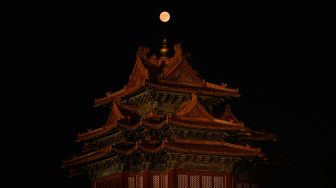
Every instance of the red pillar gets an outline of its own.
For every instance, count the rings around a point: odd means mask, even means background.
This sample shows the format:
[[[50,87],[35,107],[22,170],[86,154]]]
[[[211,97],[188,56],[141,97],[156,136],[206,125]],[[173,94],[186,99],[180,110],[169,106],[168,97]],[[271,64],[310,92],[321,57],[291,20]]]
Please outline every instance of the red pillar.
[[[225,188],[234,188],[235,187],[234,184],[234,176],[233,176],[229,174],[225,174],[226,181],[226,185]]]
[[[231,176],[231,180],[232,180],[231,184],[231,188],[235,188],[236,186],[236,177],[232,175]]]
[[[120,177],[121,187],[125,187],[126,188],[128,185],[127,181],[128,179],[127,175],[124,173],[120,173]]]
[[[168,188],[176,188],[178,186],[177,182],[178,184],[177,179],[177,173],[175,169],[170,169],[170,171],[169,169],[167,173],[168,175]]]
[[[113,180],[114,182],[113,186],[118,187],[122,186],[122,180],[123,182],[122,177],[122,175],[121,174],[117,174]]]
[[[95,180],[91,180],[91,188],[96,188],[96,181]]]
[[[144,171],[142,174],[143,178],[143,188],[150,188],[149,183],[149,172],[148,171]]]
[[[148,173],[148,188],[152,188],[153,186],[153,173]]]

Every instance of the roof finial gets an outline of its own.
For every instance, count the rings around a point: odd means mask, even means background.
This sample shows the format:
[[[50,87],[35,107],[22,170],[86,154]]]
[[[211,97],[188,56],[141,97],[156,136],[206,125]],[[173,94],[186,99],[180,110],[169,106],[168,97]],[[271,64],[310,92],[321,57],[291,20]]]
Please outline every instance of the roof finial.
[[[162,47],[160,48],[161,56],[163,57],[167,57],[169,50],[169,48],[167,46],[167,39],[165,38],[164,37]]]

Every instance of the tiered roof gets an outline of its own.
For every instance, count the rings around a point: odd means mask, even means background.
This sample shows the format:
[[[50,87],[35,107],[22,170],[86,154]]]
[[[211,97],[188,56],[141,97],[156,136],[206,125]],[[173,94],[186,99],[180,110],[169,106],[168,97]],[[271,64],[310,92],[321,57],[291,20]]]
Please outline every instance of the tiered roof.
[[[105,126],[101,128],[77,135],[79,141],[84,141],[103,136],[110,132],[113,132],[113,129],[120,129],[135,130],[141,127],[145,127],[151,129],[161,129],[166,126],[173,128],[176,127],[182,127],[200,130],[216,130],[220,131],[229,130],[235,130],[241,132],[240,136],[245,139],[258,140],[270,140],[274,139],[273,135],[256,131],[252,131],[246,127],[235,116],[231,111],[229,106],[227,105],[224,114],[218,119],[215,118],[209,113],[206,110],[198,100],[196,95],[192,94],[191,99],[182,104],[180,109],[175,114],[162,116],[163,115],[149,114],[140,120],[135,124],[117,124],[121,121],[126,119],[127,113],[137,113],[133,106],[133,108],[121,105],[116,102],[113,104],[110,116]],[[238,156],[263,157],[264,155],[259,148],[234,144],[222,141],[197,140],[193,139],[186,139],[182,137],[174,135],[162,142],[157,146],[149,144],[140,140],[132,143],[128,142],[128,147],[121,143],[123,147],[116,148],[111,145],[96,151],[80,156],[74,158],[65,162],[68,165],[75,165],[97,160],[105,157],[112,153],[116,153],[125,155],[129,155],[137,151],[154,152],[164,151],[188,153],[199,154],[207,154],[231,156]],[[153,118],[160,121],[153,123]]]
[[[213,116],[199,99],[198,96],[202,95],[206,95],[214,97],[237,97],[240,95],[238,89],[228,88],[226,84],[220,85],[215,84],[204,81],[198,74],[189,64],[182,52],[181,46],[178,44],[174,46],[175,54],[170,58],[166,57],[156,58],[154,55],[148,58],[149,48],[139,48],[136,58],[135,65],[131,74],[127,85],[122,89],[114,93],[108,92],[105,97],[95,100],[95,106],[107,105],[111,108],[111,112],[106,123],[102,127],[82,133],[78,134],[77,141],[90,146],[79,156],[75,156],[71,159],[64,161],[64,166],[72,167],[96,162],[115,155],[128,156],[138,152],[145,152],[154,153],[163,152],[187,154],[215,155],[233,157],[251,157],[262,158],[264,155],[260,148],[238,143],[231,143],[220,136],[215,138],[210,138],[203,135],[214,132],[221,133],[224,137],[229,136],[244,140],[253,141],[275,140],[275,136],[268,133],[251,130],[233,114],[228,103],[225,107],[224,113],[218,118]],[[187,100],[181,103],[174,113],[164,113],[158,114],[153,109],[145,113],[140,113],[140,105],[131,105],[121,102],[122,100],[127,101],[128,97],[135,93],[140,93],[146,89],[149,89],[174,93],[183,93],[189,95]],[[183,132],[198,132],[190,137],[185,136]],[[122,136],[109,139],[118,133]],[[147,132],[155,132],[150,134]],[[198,134],[203,136],[198,137]]]
[[[140,116],[137,112],[135,107],[131,107],[128,105],[121,105],[116,102],[112,105],[112,109],[108,120],[105,126],[99,128],[94,130],[90,130],[84,133],[80,133],[78,136],[78,141],[84,141],[102,136],[110,132],[115,128],[125,128],[134,130],[142,126],[146,126],[155,129],[159,129],[168,124],[173,127],[179,126],[196,129],[213,130],[245,130],[244,124],[239,121],[232,113],[231,111],[226,111],[221,118],[217,119],[207,112],[205,108],[199,102],[196,95],[192,93],[191,99],[182,104],[180,109],[173,115],[167,114],[163,116],[156,114],[151,114],[139,119],[137,123],[133,125],[127,124],[118,125],[118,121],[130,116],[130,113],[132,113],[132,117],[136,116]],[[155,123],[151,121],[152,116],[159,117],[163,120]],[[123,115],[120,110],[121,108],[124,113]],[[233,120],[227,118],[229,117],[235,119]],[[229,109],[228,105],[225,109]]]

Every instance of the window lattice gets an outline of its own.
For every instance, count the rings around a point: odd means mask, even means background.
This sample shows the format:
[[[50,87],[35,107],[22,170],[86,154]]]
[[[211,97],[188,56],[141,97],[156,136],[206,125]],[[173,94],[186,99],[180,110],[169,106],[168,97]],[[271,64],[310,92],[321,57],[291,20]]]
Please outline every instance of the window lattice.
[[[135,178],[133,177],[128,177],[128,188],[135,188]]]
[[[153,178],[153,188],[160,188],[160,179],[159,175],[154,175]]]
[[[143,188],[143,176],[136,176],[136,187],[139,188]]]
[[[183,188],[182,185],[182,175],[178,175],[178,188]]]
[[[190,178],[190,188],[200,188],[200,180],[198,175],[191,175]]]
[[[202,188],[212,188],[213,187],[212,184],[212,177],[210,176],[202,176]]]
[[[188,175],[184,175],[180,174],[178,176],[178,188],[186,188],[190,187],[188,185]]]
[[[162,180],[161,184],[162,183],[161,187],[164,188],[168,188],[168,175],[162,175],[162,177],[161,182]]]
[[[224,186],[223,177],[217,176],[215,176],[214,179],[214,188],[224,188]]]
[[[237,188],[243,188],[242,185],[242,183],[237,183]]]

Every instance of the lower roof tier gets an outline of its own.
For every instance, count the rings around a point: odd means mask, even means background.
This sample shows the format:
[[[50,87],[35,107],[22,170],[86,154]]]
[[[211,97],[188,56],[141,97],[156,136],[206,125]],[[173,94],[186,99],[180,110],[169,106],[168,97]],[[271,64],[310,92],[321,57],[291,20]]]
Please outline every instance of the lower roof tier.
[[[141,141],[136,142],[131,145],[127,142],[127,147],[114,146],[110,145],[106,147],[81,156],[76,156],[69,160],[63,162],[64,167],[68,167],[80,165],[96,161],[112,155],[120,154],[128,156],[138,151],[140,152],[155,153],[164,151],[169,152],[184,153],[188,153],[206,155],[218,155],[232,157],[264,157],[264,155],[259,148],[257,148],[224,142],[214,141],[207,141],[195,140],[176,138],[172,137],[172,138],[164,140],[160,145],[155,146],[144,143],[141,143]]]

